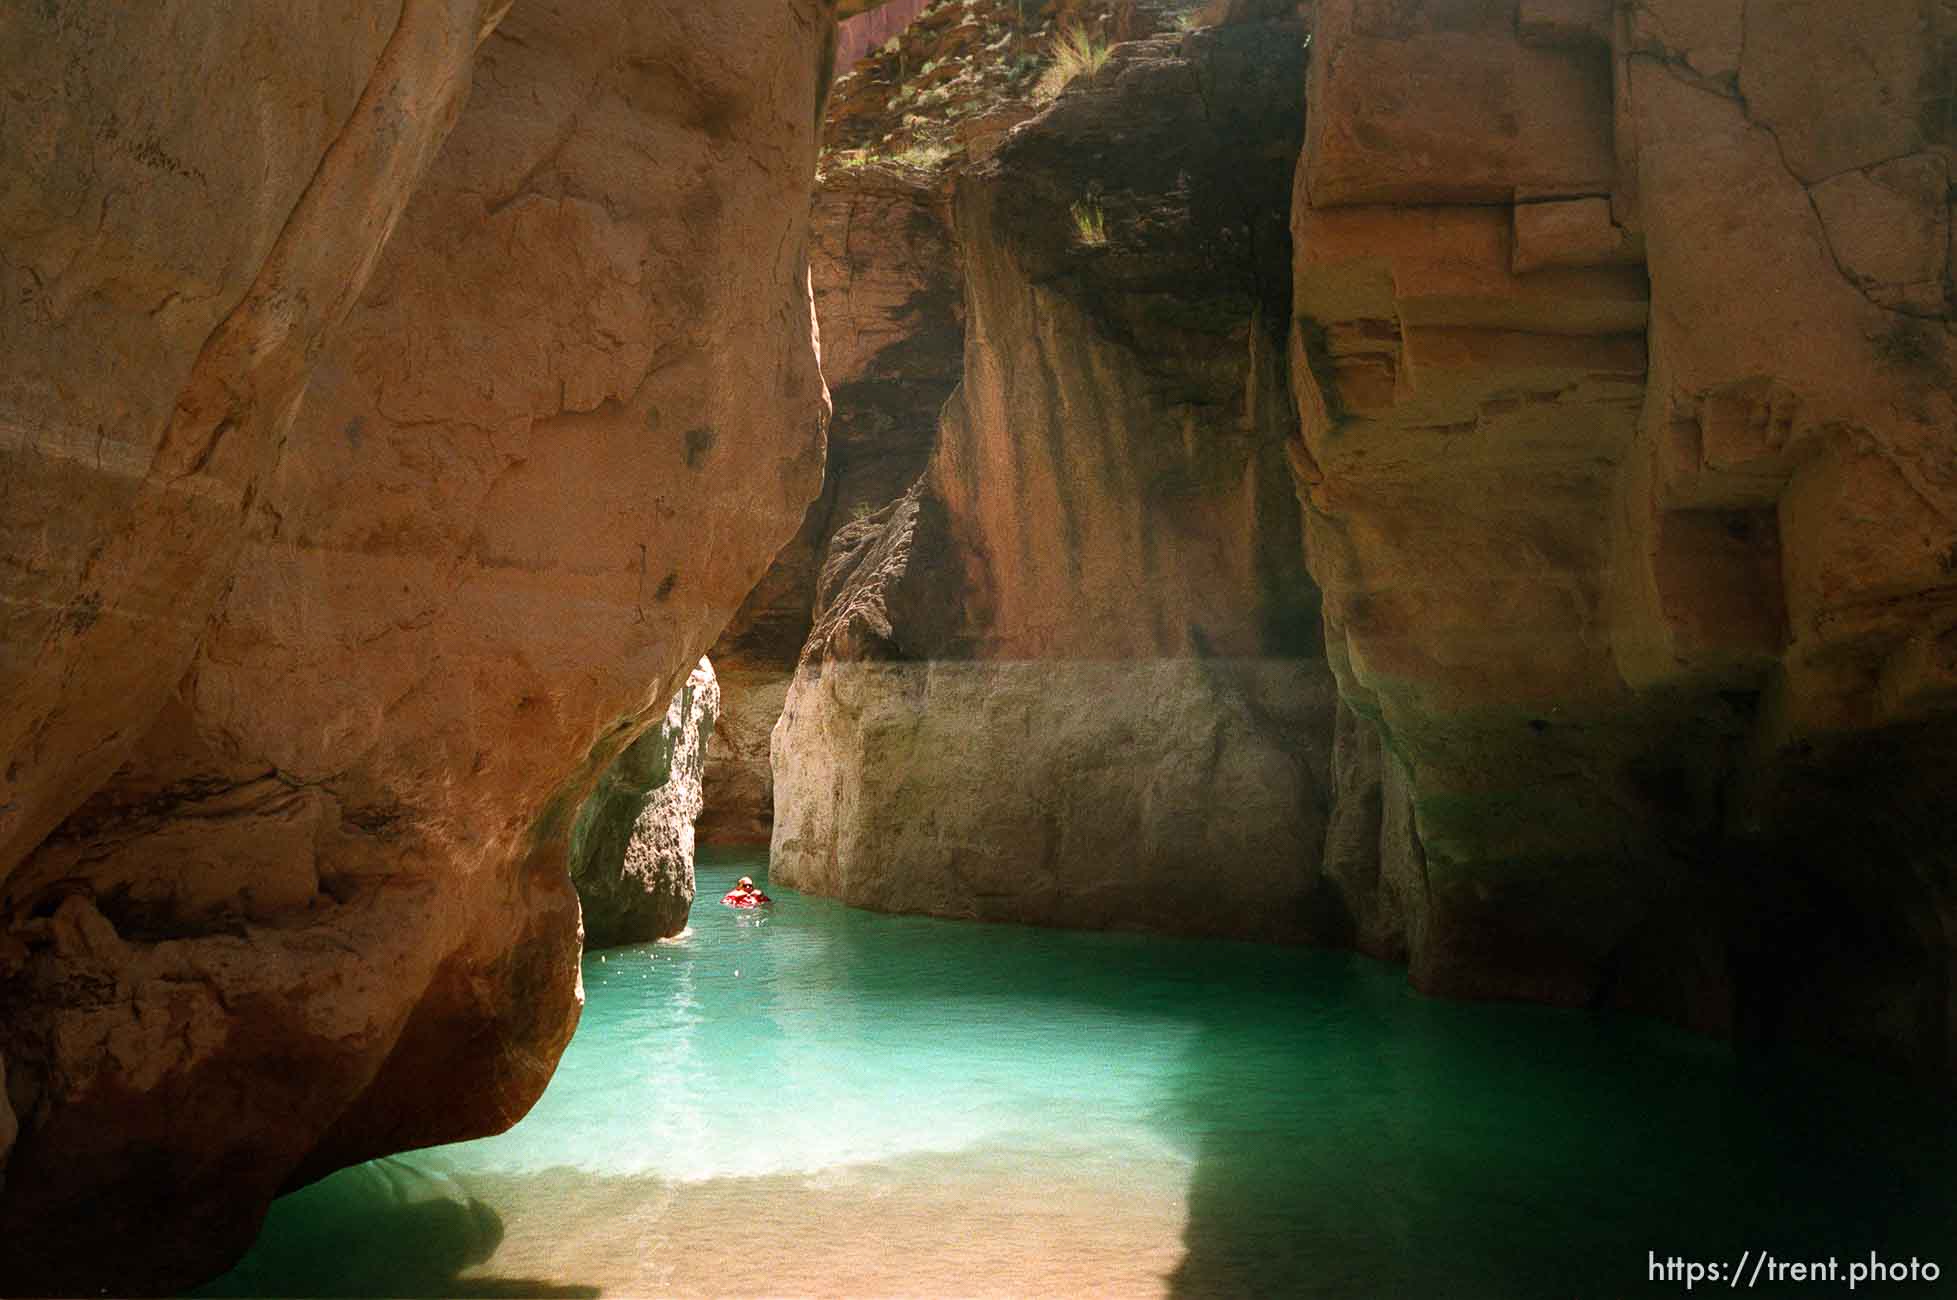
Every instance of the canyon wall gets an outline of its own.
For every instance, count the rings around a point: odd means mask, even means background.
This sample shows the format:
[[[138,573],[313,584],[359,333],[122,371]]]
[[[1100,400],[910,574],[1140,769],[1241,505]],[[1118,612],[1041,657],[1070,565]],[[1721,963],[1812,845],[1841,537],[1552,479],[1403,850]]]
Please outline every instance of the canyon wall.
[[[1335,886],[1370,947],[1407,950],[1416,984],[1428,991],[1637,1006],[1706,1027],[1772,1034],[1941,1069],[1956,1065],[1952,819],[1940,794],[1957,770],[1957,385],[1952,331],[1950,182],[1957,11],[1938,1],[1831,7],[1776,0],[1611,5],[1597,0],[1320,0],[1310,76],[1310,126],[1292,210],[1296,273],[1291,372],[1303,423],[1296,461],[1332,660],[1351,711],[1350,780],[1405,787],[1418,836]]]
[[[839,27],[835,65],[839,74],[847,72],[866,54],[899,33],[930,4],[933,0],[891,0],[876,9],[845,20]]]
[[[650,725],[797,525],[820,483],[827,413],[807,292],[807,204],[835,16],[824,3],[448,5],[414,1],[355,20],[303,6],[164,6],[137,18],[99,5],[9,11],[5,198],[8,292],[33,310],[6,316],[7,857],[0,861],[0,1055],[18,1128],[0,1192],[0,1237],[36,1247],[5,1254],[0,1290],[170,1291],[219,1269],[248,1242],[271,1195],[358,1159],[506,1128],[535,1100],[577,1020],[579,911],[564,868],[572,814],[610,761]]]
[[[971,917],[1297,937],[1309,930],[1326,812],[1334,701],[1284,448],[1295,432],[1282,355],[1290,275],[1283,216],[1301,132],[1302,28],[1280,22],[1131,43],[956,183],[955,220],[965,266],[967,321],[963,384],[946,407],[931,469],[902,502],[836,530],[818,587],[816,623],[775,733],[774,879],[867,906]]]
[[[818,181],[811,214],[810,277],[821,342],[822,368],[834,405],[824,486],[797,535],[748,598],[710,653],[720,675],[723,704],[708,756],[699,838],[710,843],[767,844],[774,810],[769,740],[811,624],[818,574],[835,530],[898,499],[925,468],[935,443],[938,411],[958,380],[964,353],[960,273],[943,178],[902,168],[872,165],[827,168]]]
[[[1113,38],[1170,25],[1167,5],[1095,0],[1025,6],[1004,0],[971,3],[891,4],[845,23],[839,33],[839,78],[824,127],[825,154],[814,203],[810,266],[826,376],[835,404],[826,488],[796,537],[711,651],[723,684],[724,707],[710,756],[701,836],[712,843],[767,844],[774,814],[770,741],[812,621],[818,576],[838,531],[897,500],[925,468],[936,445],[939,410],[961,377],[963,365],[963,276],[951,214],[953,175],[996,149],[1010,128],[1040,112],[1037,71],[1062,31],[1077,26]],[[866,23],[893,35],[850,70],[851,31]]]
[[[1623,1006],[1940,1069],[1956,1068],[1957,360],[1951,172],[1957,141],[1957,11],[1948,0],[1829,6],[1783,0],[1319,0],[1308,84],[1301,27],[1240,4],[1240,24],[1131,43],[958,179],[953,222],[930,182],[867,167],[809,186],[841,3],[404,0],[371,7],[168,3],[12,6],[0,15],[0,345],[0,1241],[0,1291],[174,1290],[237,1254],[272,1194],[364,1157],[504,1128],[534,1101],[577,1020],[579,915],[565,869],[574,811],[721,633],[731,764],[709,773],[704,837],[772,838],[778,880],[871,906],[974,917],[1317,939],[1404,958],[1426,991]],[[827,405],[810,324],[810,237],[838,452],[823,481]]]
[[[295,409],[321,342],[359,296],[384,243],[469,92],[475,45],[508,5],[477,0],[419,0],[355,14],[332,2],[258,8],[161,3],[131,15],[109,5],[11,6],[0,18],[5,84],[0,222],[5,228],[4,407],[0,632],[0,872],[12,867],[111,773],[159,710],[186,666],[239,552],[239,528]],[[204,65],[258,69],[260,76],[187,77]]]
[[[1306,135],[1288,195],[1264,193],[1256,148],[1285,132],[1237,118],[1224,173],[1185,166],[1189,194],[1138,201],[1129,150],[1179,156],[1160,124],[1194,88],[1211,127],[1256,90],[1206,78],[1214,32],[1118,47],[1110,67],[961,174],[955,207],[970,313],[964,375],[925,481],[897,507],[831,526],[814,627],[775,739],[778,878],[873,906],[988,917],[1241,931],[1168,881],[1206,882],[1228,910],[1261,889],[1270,932],[1406,960],[1427,992],[1639,1008],[1695,1025],[1948,1070],[1957,1060],[1952,828],[1940,795],[1957,770],[1957,429],[1951,349],[1957,18],[1944,0],[1818,14],[1793,0],[1613,4],[1608,0],[1326,0],[1314,10]],[[1203,332],[1257,313],[1190,289],[1192,258],[1240,219],[1290,211],[1290,296],[1252,287],[1287,355],[1231,354],[1244,395],[1229,400]],[[1311,658],[1311,581],[1284,576],[1266,438],[1285,442],[1338,702],[1250,677],[1234,693],[1177,671]],[[1256,753],[1225,781],[1179,744],[1209,725],[1212,754]],[[1240,838],[1205,840],[1217,803],[1246,810]],[[1292,388],[1298,431],[1262,408],[1271,384]],[[1271,797],[1279,753],[1298,770],[1292,796]],[[1206,19],[1256,24],[1262,6],[1218,6]],[[1230,880],[1244,853],[1266,865]]]

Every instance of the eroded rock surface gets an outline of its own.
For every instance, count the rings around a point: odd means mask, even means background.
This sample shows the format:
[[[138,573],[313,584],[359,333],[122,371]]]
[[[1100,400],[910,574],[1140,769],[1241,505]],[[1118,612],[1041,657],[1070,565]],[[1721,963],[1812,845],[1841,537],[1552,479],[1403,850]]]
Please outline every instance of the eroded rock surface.
[[[723,704],[709,756],[700,837],[708,843],[766,844],[774,811],[769,739],[812,622],[818,573],[834,532],[900,498],[925,467],[935,443],[938,411],[958,380],[964,350],[959,268],[946,193],[939,178],[894,167],[830,168],[819,180],[811,216],[811,281],[822,346],[822,367],[834,404],[824,488],[797,534],[748,598],[710,653],[719,669]]]
[[[1948,644],[1957,633],[1957,452],[1949,241],[1953,13],[1946,4],[1819,8],[1786,0],[1628,6],[1320,0],[1311,79],[1311,129],[1295,195],[1296,303],[1292,374],[1304,420],[1298,466],[1334,665],[1351,708],[1375,722],[1412,799],[1427,887],[1414,908],[1382,897],[1363,871],[1337,882],[1375,947],[1398,925],[1419,986],[1433,991],[1637,1005],[1701,1025],[1789,1031],[1829,1045],[1941,1066],[1957,1063],[1950,952],[1957,921],[1948,820],[1932,791],[1951,773],[1957,694]],[[1897,789],[1871,798],[1874,770],[1896,774]]]
[[[582,908],[587,948],[646,942],[675,935],[684,929],[695,893],[695,824],[702,807],[701,780],[710,738],[720,709],[720,690],[711,663],[703,657],[673,700],[661,725],[644,733],[611,764],[581,808],[571,834],[571,874]]]
[[[0,875],[10,869],[112,772],[166,702],[237,560],[240,531],[326,336],[357,299],[390,232],[469,93],[474,48],[508,0],[416,0],[360,9],[320,2],[272,6],[11,5],[0,19],[0,175],[0,278],[9,309],[0,321],[7,376],[0,398],[0,734]],[[249,67],[254,75],[193,75]]]
[[[573,812],[619,751],[660,720],[675,690],[796,526],[820,482],[827,404],[817,368],[807,284],[807,196],[833,16],[818,0],[711,5],[517,4],[475,57],[473,95],[385,247],[348,249],[340,236],[305,246],[330,291],[279,308],[308,320],[333,293],[359,299],[340,328],[274,335],[315,370],[294,416],[302,374],[265,407],[292,421],[282,456],[256,485],[233,458],[255,439],[269,460],[276,428],[243,423],[161,465],[174,493],[214,511],[239,558],[216,615],[183,571],[144,590],[202,649],[169,665],[171,637],[103,611],[133,658],[162,655],[160,711],[128,709],[121,769],[0,884],[8,937],[0,951],[0,1047],[20,1128],[0,1198],[0,1235],[42,1247],[0,1264],[8,1290],[172,1290],[216,1270],[245,1245],[272,1194],[354,1160],[506,1128],[539,1094],[577,1020],[579,925],[565,858]],[[381,138],[416,137],[441,101],[350,103],[362,69],[333,23],[259,33],[225,26],[289,20],[204,7],[183,23],[164,85],[198,73],[178,128],[256,119],[228,99],[260,83],[325,142],[339,124],[293,87],[325,75],[336,114],[379,112]],[[86,308],[129,334],[128,310],[190,311],[212,282],[167,272],[133,304],[97,297]],[[123,709],[87,644],[61,641],[28,666]],[[315,162],[245,154],[215,200],[255,212],[260,173],[311,175]],[[147,508],[45,511],[14,495],[7,519],[145,521]],[[468,86],[468,60],[401,75],[424,99]],[[110,386],[47,387],[57,432]],[[244,286],[259,235],[248,229],[217,260]],[[115,270],[107,241],[74,262],[106,282],[144,284]],[[136,228],[193,231],[192,216],[137,209]],[[298,72],[226,77],[260,55],[290,58]],[[183,468],[229,467],[208,493]],[[71,766],[76,800],[101,781]],[[133,119],[129,149],[154,156]]]
[[[1289,272],[1282,216],[1301,129],[1302,30],[1280,22],[1123,45],[1091,85],[1079,81],[1048,114],[1014,133],[992,161],[959,177],[955,211],[969,297],[963,385],[946,407],[931,470],[901,504],[836,531],[818,590],[818,618],[773,741],[777,789],[772,878],[874,907],[986,918],[1294,937],[1306,933],[1325,816],[1333,701],[1283,448],[1294,432],[1281,351]]]

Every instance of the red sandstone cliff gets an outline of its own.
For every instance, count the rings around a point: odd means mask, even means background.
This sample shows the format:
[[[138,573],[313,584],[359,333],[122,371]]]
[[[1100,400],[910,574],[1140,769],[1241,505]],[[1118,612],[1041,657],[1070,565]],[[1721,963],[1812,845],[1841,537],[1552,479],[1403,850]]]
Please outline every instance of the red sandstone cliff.
[[[1380,725],[1425,851],[1420,896],[1390,903],[1421,988],[1655,1008],[1699,1024],[1792,1032],[1827,1045],[1945,1067],[1957,1063],[1951,956],[1957,925],[1946,787],[1957,770],[1957,349],[1951,291],[1952,9],[1946,4],[1818,6],[1771,0],[1613,5],[1585,0],[1321,0],[1310,81],[1310,128],[1292,213],[1297,262],[1293,376],[1304,424],[1297,462],[1330,642],[1346,699]],[[1350,903],[1383,936],[1377,905],[1359,888]]]
[[[609,759],[650,724],[796,526],[820,483],[826,415],[807,292],[806,207],[833,15],[820,2],[482,7],[413,1],[356,21],[305,6],[13,8],[4,20],[8,71],[5,207],[9,312],[5,528],[6,855],[0,862],[0,1054],[18,1127],[0,1193],[0,1237],[38,1245],[0,1261],[7,1290],[172,1290],[224,1265],[274,1192],[353,1160],[504,1128],[535,1100],[577,1019],[579,926],[563,859],[571,814]]]
[[[1341,704],[1337,724],[1296,741],[1332,752],[1322,861],[1300,891],[1300,933],[1407,960],[1428,991],[1627,1006],[1744,1034],[1791,1033],[1836,1049],[1947,1068],[1955,1061],[1953,837],[1941,792],[1957,773],[1957,384],[1952,365],[1952,11],[1940,3],[1816,11],[1790,2],[1610,5],[1606,0],[1330,0],[1316,9],[1306,137],[1291,199],[1253,200],[1217,183],[1250,213],[1288,208],[1295,250],[1289,374],[1302,425],[1290,451]],[[1052,732],[1085,726],[1051,665],[1088,650],[1129,661],[1173,645],[1186,591],[1200,626],[1237,627],[1254,586],[1228,560],[1260,526],[1242,518],[1178,527],[1184,497],[1131,477],[1162,394],[1129,403],[1098,350],[1108,339],[1169,370],[1188,350],[1165,340],[1144,279],[1098,286],[1066,259],[1032,255],[978,167],[959,198],[972,321],[965,380],[927,484],[902,508],[836,540],[800,703],[792,696],[775,760],[799,808],[775,844],[785,877],[883,906],[1098,922],[1120,911],[1075,905],[1054,862],[1086,818],[1048,784],[1014,785]],[[996,166],[1055,213],[1090,195],[1052,193],[1026,164],[1095,93],[1125,93],[1129,127],[1160,109],[1138,45],[1083,97],[1010,136]],[[1148,787],[1149,763],[1129,734],[1074,746],[1070,762],[1106,770],[1105,791]],[[1039,665],[1046,689],[968,684],[941,666],[991,660]],[[1145,266],[1167,280],[1187,247],[1126,248],[1111,206],[1105,267]],[[1225,564],[1200,582],[1132,580],[1162,558]],[[1085,181],[1109,154],[1091,134],[1051,145]],[[1107,881],[1109,897],[1146,895],[1132,869]]]

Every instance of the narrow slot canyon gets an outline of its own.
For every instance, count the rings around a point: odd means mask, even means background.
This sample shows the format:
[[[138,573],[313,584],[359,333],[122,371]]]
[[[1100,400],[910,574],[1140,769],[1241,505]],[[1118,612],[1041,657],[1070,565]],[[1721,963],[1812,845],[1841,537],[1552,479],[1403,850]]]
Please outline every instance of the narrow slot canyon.
[[[1575,1296],[1738,1288],[1957,1292],[1957,461],[1957,7],[1940,0],[816,0],[326,0],[0,5],[0,1078],[0,1296]]]

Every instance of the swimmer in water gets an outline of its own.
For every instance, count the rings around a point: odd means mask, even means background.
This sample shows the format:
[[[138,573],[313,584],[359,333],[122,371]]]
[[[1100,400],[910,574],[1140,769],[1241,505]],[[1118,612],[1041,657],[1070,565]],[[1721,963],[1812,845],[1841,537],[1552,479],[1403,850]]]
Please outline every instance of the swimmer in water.
[[[752,908],[772,901],[768,896],[757,889],[750,878],[742,876],[734,889],[730,890],[721,900],[725,905],[742,908]]]

